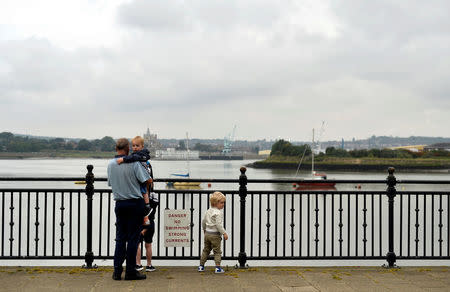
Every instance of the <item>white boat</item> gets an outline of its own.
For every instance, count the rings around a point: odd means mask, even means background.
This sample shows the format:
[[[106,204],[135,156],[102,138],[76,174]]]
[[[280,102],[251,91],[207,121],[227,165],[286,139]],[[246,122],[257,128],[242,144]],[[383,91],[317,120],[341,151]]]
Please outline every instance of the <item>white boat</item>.
[[[186,163],[187,161],[187,174],[173,173],[170,175],[176,177],[190,178],[190,161],[189,156],[190,158],[189,141],[188,134],[186,131],[186,138],[187,158]],[[185,187],[199,187],[201,183],[202,182],[168,182],[166,186],[178,188]]]

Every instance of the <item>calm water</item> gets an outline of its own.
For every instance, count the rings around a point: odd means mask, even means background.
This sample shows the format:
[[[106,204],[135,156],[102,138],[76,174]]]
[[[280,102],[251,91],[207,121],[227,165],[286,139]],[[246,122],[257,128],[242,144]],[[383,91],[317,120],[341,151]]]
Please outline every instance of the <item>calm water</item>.
[[[90,164],[94,165],[94,174],[98,177],[106,177],[107,159],[30,159],[28,160],[0,160],[0,177],[83,177],[86,173],[86,165]],[[237,179],[240,173],[238,168],[253,161],[191,161],[190,166],[191,178],[230,178]],[[160,178],[170,177],[170,173],[187,173],[187,162],[179,161],[152,161],[155,177]],[[10,187],[31,188],[43,187],[50,188],[84,188],[84,185],[76,185],[71,182],[0,182],[0,188]],[[267,264],[284,265],[376,265],[386,263],[383,261],[353,261],[349,262],[335,261],[281,261]],[[288,178],[294,176],[296,170],[282,170],[256,169],[248,168],[247,173],[248,178],[267,179]],[[259,197],[255,195],[255,213],[252,219],[254,226],[258,226],[259,220],[265,225],[267,217],[265,211],[269,203],[274,213],[275,197],[271,195],[270,200],[264,195],[259,203]],[[328,172],[328,178],[333,179],[385,179],[388,173],[366,173]],[[285,229],[281,224],[281,219],[284,213],[282,207],[285,200],[289,210],[291,202],[289,195],[286,199],[280,196],[277,211],[279,215],[278,234],[272,229],[269,236],[272,243],[283,236],[290,238],[289,228]],[[396,173],[397,179],[450,180],[450,173]],[[449,185],[398,185],[397,190],[413,191],[417,190],[448,191]],[[292,190],[292,186],[288,184],[249,184],[249,189],[258,190]],[[158,261],[158,265],[196,265],[196,261]],[[79,261],[42,261],[38,264],[51,265],[78,265]],[[213,184],[210,189],[235,190],[239,189],[237,184]],[[401,265],[410,264],[448,264],[448,262],[436,261],[403,261]],[[260,248],[265,251],[267,246],[265,240],[267,235],[263,227],[261,247],[255,242],[253,246],[255,252]],[[383,190],[387,187],[383,184],[377,185],[362,185],[361,190]],[[322,196],[318,196],[318,203],[321,209],[325,200],[328,211],[331,207],[331,200]],[[355,184],[337,184],[337,190],[355,190]],[[297,196],[293,201],[298,213],[301,198]],[[0,261],[0,265],[17,265],[17,262],[7,261]],[[94,184],[98,188],[107,187],[105,182],[98,182]],[[429,198],[426,209],[429,219],[431,207]],[[303,206],[303,212],[307,212],[306,203],[306,198],[302,198]],[[94,217],[94,227],[99,225],[101,218]],[[352,197],[350,209],[354,212],[356,204]],[[37,265],[32,261],[20,261],[24,265]],[[383,214],[387,214],[386,202],[383,197]],[[97,264],[110,265],[111,261],[96,261]],[[160,189],[167,188],[163,183],[158,183],[155,188]],[[298,177],[308,177],[310,172],[301,172]],[[251,261],[253,265],[265,264],[265,261]],[[448,227],[444,224],[443,232],[445,238],[448,232]],[[229,229],[231,217],[228,209],[227,222]],[[360,221],[363,215],[360,200],[359,211]],[[261,204],[262,214],[256,212],[258,204]],[[312,215],[315,205],[312,199],[310,211]],[[353,239],[355,231],[352,226],[349,231]],[[305,250],[308,243],[303,238],[302,245]],[[288,211],[286,217],[287,223],[292,219]],[[239,208],[239,201],[235,200],[235,211]],[[419,200],[419,208],[423,210],[423,201]],[[209,189],[208,184],[202,184],[202,189]],[[307,227],[307,223],[303,221],[303,233]],[[238,233],[239,224],[235,224],[235,233]],[[274,214],[269,218],[273,227]],[[98,198],[94,198],[94,204],[98,207]],[[447,219],[447,209],[443,217],[445,223]],[[377,213],[373,221],[377,223],[379,219]],[[298,219],[295,215],[294,222],[299,227]],[[299,236],[297,228],[295,228],[295,239]],[[311,227],[311,238],[314,238],[314,229]],[[331,235],[327,233],[327,243],[331,240]],[[362,233],[362,227],[358,226],[360,238]],[[382,222],[386,225],[386,219],[383,215]],[[165,198],[161,198],[161,203],[165,205]],[[447,206],[447,198],[444,198],[444,206]],[[195,240],[194,250],[199,248]],[[274,249],[272,244],[269,251],[273,253]],[[320,215],[319,221],[321,227],[323,223]],[[278,247],[279,255],[281,252],[281,243]],[[395,212],[400,212],[397,203]],[[335,218],[339,218],[336,207]],[[423,221],[422,212],[418,220]],[[233,266],[236,262],[225,262]],[[380,206],[375,200],[374,207]],[[236,249],[239,241],[234,241]],[[383,253],[386,247],[383,240]],[[436,199],[434,209],[438,208]],[[295,250],[299,248],[296,240]],[[327,224],[331,227],[330,217]],[[344,204],[348,201],[344,195]],[[231,203],[227,197],[227,206]],[[348,232],[344,230],[344,239]],[[230,245],[225,249],[230,252]],[[66,239],[68,230],[64,231]],[[369,200],[368,209],[372,206]],[[82,239],[82,250],[85,243]],[[334,238],[338,240],[336,231]],[[322,240],[322,232],[318,236]],[[437,235],[439,230],[434,227]],[[427,232],[429,239],[430,227]],[[255,229],[254,236],[258,235]],[[81,233],[85,230],[83,225]],[[64,218],[69,218],[67,213]],[[57,200],[57,206],[61,201]],[[395,227],[398,228],[398,220]],[[378,244],[374,248],[378,250]],[[200,216],[196,213],[195,218]],[[431,243],[426,249],[429,250]],[[94,237],[94,248],[96,246]]]
[[[0,176],[25,177],[29,176],[40,177],[83,177],[86,173],[86,165],[90,164],[94,165],[94,173],[96,177],[106,177],[107,159],[30,159],[28,160],[0,160]],[[214,178],[237,179],[240,173],[238,168],[254,161],[213,161],[190,161],[190,170],[191,178]],[[167,178],[172,173],[187,173],[187,162],[181,161],[152,161],[155,178]],[[248,167],[247,174],[248,178],[263,179],[272,179],[289,178],[295,176],[295,170],[252,169]],[[327,172],[329,179],[386,179],[387,173],[381,172],[377,173],[369,172]],[[85,186],[76,185],[71,182],[0,182],[0,187],[60,187],[81,188]],[[450,173],[396,173],[397,179],[450,180]],[[288,184],[249,184],[249,189],[268,190],[291,190],[292,186]],[[440,185],[426,186],[414,185],[399,185],[397,190],[446,190],[446,186]],[[228,184],[213,184],[211,188],[222,189],[236,189],[238,185]],[[385,190],[385,185],[362,185],[362,190]],[[349,190],[354,189],[355,185],[339,184],[335,187],[339,190]],[[308,177],[310,172],[301,172],[298,177]],[[95,187],[106,187],[106,183],[97,182]],[[165,188],[164,183],[156,184],[156,188]],[[202,184],[202,189],[208,189],[207,184]]]

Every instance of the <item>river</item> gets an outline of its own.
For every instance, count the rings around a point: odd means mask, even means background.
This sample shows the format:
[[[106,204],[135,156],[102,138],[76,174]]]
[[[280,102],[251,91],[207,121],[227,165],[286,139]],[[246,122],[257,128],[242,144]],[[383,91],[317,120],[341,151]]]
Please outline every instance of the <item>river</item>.
[[[96,177],[106,177],[108,159],[28,159],[24,160],[0,160],[0,177],[83,177],[87,173],[86,166],[91,163],[94,167],[94,173]],[[239,168],[252,162],[254,160],[226,161],[199,160],[190,162],[189,166],[191,178],[211,178],[238,179],[240,174]],[[152,161],[155,178],[168,178],[173,173],[186,173],[188,169],[187,163],[183,161]],[[295,176],[295,170],[273,169],[261,169],[247,168],[247,178],[262,179],[275,179],[290,178]],[[388,172],[327,172],[328,179],[385,179]],[[59,187],[82,188],[83,186],[75,185],[71,182],[0,182],[0,187],[23,187],[27,188],[42,187]],[[450,173],[400,173],[396,172],[397,179],[450,180]],[[434,191],[445,190],[445,185],[404,185],[397,188],[401,190],[413,191],[418,190],[430,190]],[[288,184],[249,184],[248,189],[283,190],[291,190],[292,186]],[[362,190],[380,190],[385,189],[385,185],[362,185]],[[222,189],[235,189],[238,187],[228,184],[212,184],[211,188]],[[356,185],[338,184],[336,190],[349,190],[354,189]],[[298,177],[309,178],[309,172],[299,172]],[[107,187],[105,182],[96,182],[96,187]],[[158,183],[155,188],[165,188],[164,183]],[[202,189],[208,189],[207,184],[202,184]]]

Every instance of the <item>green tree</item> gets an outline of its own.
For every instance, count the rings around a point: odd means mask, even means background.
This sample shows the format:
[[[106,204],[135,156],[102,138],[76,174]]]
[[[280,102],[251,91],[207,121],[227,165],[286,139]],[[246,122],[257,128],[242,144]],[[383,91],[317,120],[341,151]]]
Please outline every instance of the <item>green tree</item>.
[[[77,150],[87,151],[92,149],[92,143],[85,139],[83,139],[79,141],[77,146]]]
[[[332,147],[327,147],[325,151],[325,153],[327,156],[340,157],[347,157],[351,155],[344,149]]]
[[[115,141],[112,137],[108,136],[104,136],[100,141],[100,150],[103,151],[114,151],[115,149],[116,142]]]
[[[275,142],[272,146],[271,153],[270,155],[294,156],[298,156],[303,155],[304,151],[306,155],[310,155],[311,151],[310,146],[306,144],[304,145],[297,146],[293,145],[289,142],[282,139]]]

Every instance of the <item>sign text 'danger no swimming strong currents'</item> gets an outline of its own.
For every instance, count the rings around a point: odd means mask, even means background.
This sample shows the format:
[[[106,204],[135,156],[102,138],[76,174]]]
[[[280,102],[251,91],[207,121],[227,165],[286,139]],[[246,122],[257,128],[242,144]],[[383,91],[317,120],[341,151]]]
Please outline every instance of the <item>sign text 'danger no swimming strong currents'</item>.
[[[190,214],[189,210],[180,210],[164,210],[164,242],[166,247],[185,247],[190,246]]]

